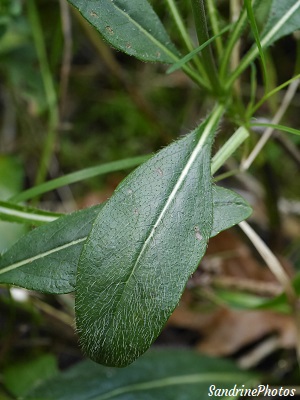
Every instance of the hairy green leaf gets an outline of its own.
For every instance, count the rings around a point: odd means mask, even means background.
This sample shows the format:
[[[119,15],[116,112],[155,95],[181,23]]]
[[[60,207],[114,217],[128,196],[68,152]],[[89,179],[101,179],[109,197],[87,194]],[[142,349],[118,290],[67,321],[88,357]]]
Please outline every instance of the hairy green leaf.
[[[133,0],[129,1],[125,0],[68,0],[71,4],[75,6],[87,21],[95,27],[107,41],[114,47],[130,55],[132,55],[144,61],[152,61],[168,63],[172,63],[177,60],[178,52],[169,37],[158,17],[147,0]]]
[[[96,361],[111,366],[124,366],[129,364],[146,351],[158,335],[178,302],[189,276],[193,273],[205,252],[212,228],[213,214],[210,163],[211,146],[217,124],[224,108],[220,106],[212,113],[210,117],[193,132],[162,150],[128,176],[117,189],[112,197],[102,209],[85,244],[79,261],[76,288],[76,322],[82,345],[89,356]]]
[[[234,192],[230,190],[217,186],[213,186],[213,225],[210,237],[216,236],[219,233],[235,225],[249,217],[252,213],[252,209],[246,201],[241,196]]]
[[[266,26],[261,36],[262,37],[261,42],[262,46],[270,45],[282,37],[292,33],[300,28],[300,0],[273,0],[268,19]]]
[[[55,221],[35,229],[23,237],[0,258],[0,283],[6,283],[44,292],[51,293],[67,293],[74,290],[77,265],[79,257],[83,244],[86,239],[95,218],[102,206],[103,205],[99,205],[61,217]]]
[[[190,351],[166,350],[150,351],[132,365],[125,369],[106,368],[90,361],[83,361],[57,377],[46,382],[27,396],[25,400],[106,400],[110,399],[127,400],[205,400],[210,398],[216,388],[231,389],[239,387],[244,383],[246,388],[250,388],[254,383],[255,375],[240,370],[232,363],[226,360],[207,357]],[[236,395],[229,398],[235,399]]]

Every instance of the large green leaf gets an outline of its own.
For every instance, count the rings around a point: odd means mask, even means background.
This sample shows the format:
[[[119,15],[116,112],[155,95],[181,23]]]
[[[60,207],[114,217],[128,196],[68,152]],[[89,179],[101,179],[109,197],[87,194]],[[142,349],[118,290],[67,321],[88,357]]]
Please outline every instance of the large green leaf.
[[[12,394],[18,398],[22,397],[42,382],[58,374],[57,362],[55,356],[51,354],[43,354],[31,359],[27,357],[26,361],[22,361],[14,362],[3,369],[3,383],[6,389]],[[1,395],[0,398],[2,400]]]
[[[84,246],[79,263],[76,286],[76,319],[82,345],[89,356],[95,361],[112,366],[124,366],[129,364],[146,351],[158,335],[178,302],[189,276],[193,273],[205,252],[212,228],[213,219],[212,188],[210,166],[211,146],[217,124],[222,113],[222,107],[218,107],[210,117],[193,132],[162,150],[128,176],[117,189],[112,197],[102,209]]]
[[[0,259],[0,283],[5,283],[12,284],[44,292],[53,293],[66,293],[74,290],[77,265],[80,253],[84,242],[91,228],[91,226],[102,205],[100,205],[64,216],[53,222],[35,229],[22,238],[3,255]]]
[[[20,239],[0,260],[0,283],[14,284],[25,288],[54,294],[67,293],[75,290],[75,277],[80,253],[85,240],[92,227],[94,219],[102,208],[102,204],[63,217],[42,227],[36,229]],[[213,199],[214,219],[211,237],[247,218],[251,214],[251,209],[242,197],[231,191],[220,187],[213,187]],[[55,214],[41,212],[37,210],[9,204],[11,203],[0,202],[0,217],[3,217],[12,210],[14,220],[19,217],[19,223],[27,220],[39,222],[54,218]],[[1,204],[5,205],[4,216],[1,215]],[[57,242],[57,235],[59,235],[59,242]],[[84,230],[79,228],[84,226]]]
[[[160,20],[150,5],[147,0],[79,0],[68,0],[71,4],[75,6],[87,21],[94,26],[109,43],[114,47],[128,54],[145,61],[154,61],[168,63],[174,62],[177,58],[178,52],[172,43]]]
[[[231,396],[234,388],[241,387],[243,383],[249,389],[254,382],[254,376],[247,372],[238,370],[234,364],[225,360],[206,357],[190,351],[163,350],[159,351],[150,351],[132,365],[124,369],[106,368],[90,361],[83,361],[58,377],[50,380],[27,396],[25,400],[106,400],[110,399],[131,400],[208,400],[216,388],[223,389],[228,389],[230,398],[233,399],[237,396]]]
[[[273,0],[270,11],[268,20],[266,24],[265,28],[261,36],[262,37],[261,42],[262,46],[270,45],[280,38],[289,34],[299,29],[300,27],[300,0]]]

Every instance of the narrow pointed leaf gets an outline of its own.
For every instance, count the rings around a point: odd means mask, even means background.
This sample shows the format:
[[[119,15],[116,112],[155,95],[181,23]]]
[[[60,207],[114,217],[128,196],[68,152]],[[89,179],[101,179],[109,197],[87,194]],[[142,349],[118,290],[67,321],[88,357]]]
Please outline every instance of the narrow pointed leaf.
[[[22,238],[4,254],[0,259],[0,283],[6,283],[44,292],[58,294],[74,291],[76,271],[79,257],[84,242],[91,229],[92,224],[102,205],[93,207],[64,216],[55,221],[37,228]]]
[[[9,199],[12,202],[17,203],[31,199],[35,197],[53,190],[73,183],[82,181],[93,177],[98,176],[112,172],[126,169],[135,167],[150,158],[150,155],[143,155],[145,156],[140,156],[123,159],[106,163],[96,166],[87,168],[68,174],[62,176],[43,183],[39,185],[35,186],[15,195]]]
[[[9,202],[0,201],[0,220],[21,223],[26,223],[38,225],[51,222],[57,219],[62,214],[58,214],[40,210],[33,208],[25,206],[16,205]]]
[[[282,37],[292,33],[300,28],[300,0],[273,0],[272,5],[270,11],[268,20],[264,30],[261,36],[262,37],[261,42],[262,46],[270,45]]]
[[[145,61],[154,61],[168,63],[172,63],[177,60],[178,52],[169,37],[158,17],[147,0],[78,0],[68,0],[72,5],[76,7],[85,19],[99,31],[106,41],[116,48],[128,54]]]
[[[202,50],[208,46],[209,44],[222,35],[230,29],[232,28],[233,24],[230,24],[220,31],[220,32],[209,39],[204,43],[199,46],[186,55],[175,63],[169,68],[168,67],[167,74],[168,74],[172,73],[181,68],[188,62],[194,58],[195,56],[200,54]]]
[[[254,122],[249,125],[251,126],[256,126],[267,127],[285,132],[294,134],[300,136],[300,130],[292,128],[291,127],[282,125],[269,123],[264,123]]]
[[[129,175],[117,189],[115,193],[102,209],[85,244],[78,266],[76,289],[76,319],[82,345],[89,356],[96,361],[111,366],[126,366],[146,351],[158,335],[177,304],[187,281],[196,268],[205,251],[211,232],[213,219],[212,190],[210,167],[211,144],[218,121],[222,113],[222,107],[218,107],[207,121],[190,134],[164,149]]]
[[[269,17],[265,27],[261,35],[260,44],[263,49],[273,44],[277,40],[291,33],[300,28],[300,0],[273,0],[269,15]],[[227,82],[226,86],[229,88],[237,78],[251,63],[259,54],[258,46],[253,46],[241,61],[239,65],[233,72]]]
[[[235,225],[249,217],[252,213],[252,209],[249,204],[245,201],[243,197],[232,191],[218,186],[214,186],[213,189],[213,226],[211,234],[211,238],[215,236],[219,233]]]
[[[248,20],[251,28],[252,33],[255,39],[255,40],[260,56],[264,81],[265,86],[268,86],[267,81],[267,70],[265,56],[261,45],[258,28],[257,26],[255,17],[254,12],[254,8],[251,0],[244,0],[245,7],[247,11]]]
[[[83,361],[62,374],[47,381],[28,395],[24,400],[130,400],[209,400],[214,394],[215,388],[231,389],[230,399],[237,399],[237,387],[241,388],[244,383],[246,388],[252,388],[256,379],[255,374],[239,370],[231,361],[207,357],[194,352],[183,350],[161,350],[159,351],[150,351],[135,363],[126,369],[108,368],[99,365],[89,360]]]

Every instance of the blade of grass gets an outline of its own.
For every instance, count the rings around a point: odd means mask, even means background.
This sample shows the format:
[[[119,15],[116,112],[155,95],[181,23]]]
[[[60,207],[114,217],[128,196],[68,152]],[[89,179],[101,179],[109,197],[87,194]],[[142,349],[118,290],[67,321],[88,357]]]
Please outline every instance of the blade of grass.
[[[219,36],[220,31],[219,27],[219,23],[220,19],[217,10],[216,6],[216,2],[213,0],[207,0],[207,2],[208,14],[210,19],[212,30],[213,33],[216,38],[216,47],[219,61],[220,60],[223,53],[223,44],[221,39]]]
[[[244,3],[246,8],[248,19],[251,29],[253,35],[255,39],[255,40],[261,60],[262,68],[264,83],[264,87],[268,87],[267,80],[267,74],[266,63],[264,54],[261,43],[257,26],[251,2],[251,0],[244,0]]]
[[[168,68],[167,73],[168,74],[169,74],[181,68],[194,57],[198,54],[204,49],[211,43],[217,39],[220,36],[229,31],[232,26],[232,24],[229,25],[223,29],[216,35],[207,40],[206,42],[194,49],[192,51]]]
[[[186,29],[182,18],[174,0],[166,0],[172,14],[174,20],[184,42],[187,49],[190,51],[193,49],[193,45],[191,41],[190,37]]]
[[[257,88],[257,72],[256,67],[254,63],[251,63],[251,73],[250,80],[251,84],[250,89],[250,99],[249,103],[247,107],[246,116],[247,119],[250,119],[251,113],[252,113],[253,105],[255,101],[256,92]]]
[[[61,187],[97,176],[116,171],[134,167],[139,165],[149,159],[152,155],[145,155],[116,161],[84,169],[49,181],[24,191],[14,196],[9,199],[10,202],[17,203],[28,200]],[[221,150],[213,157],[212,164],[212,173],[215,173],[220,166],[224,161],[223,151],[226,152],[226,160],[248,136],[248,132],[244,128],[238,130],[232,137],[225,149]]]
[[[37,225],[53,221],[63,214],[58,214],[40,210],[34,208],[28,207],[12,204],[8,202],[0,201],[0,220],[21,223],[27,223]]]
[[[291,82],[283,100],[281,105],[278,110],[271,122],[273,124],[278,124],[285,113],[295,95],[300,83],[300,79]],[[243,161],[240,167],[242,171],[248,170],[251,165],[264,146],[270,138],[274,130],[272,127],[268,127],[246,160]]]
[[[192,51],[194,47],[192,42],[183,22],[182,16],[181,16],[179,11],[174,0],[166,0],[170,9],[171,13],[183,40],[188,51]],[[195,64],[202,76],[206,78],[208,81],[208,78],[206,74],[206,72],[199,58],[194,59],[195,63]]]
[[[234,48],[236,44],[240,38],[242,32],[246,26],[247,16],[246,10],[247,9],[243,8],[237,21],[231,21],[234,23],[234,27],[230,35],[223,54],[222,57],[220,68],[220,78],[222,82],[225,79],[229,66],[232,53]]]
[[[192,7],[196,29],[199,44],[203,44],[209,39],[207,23],[207,19],[205,9],[204,0],[191,0]],[[215,62],[210,46],[203,48],[202,57],[203,65],[208,77],[212,88],[215,93],[218,94],[220,93],[220,84],[219,79],[217,73]]]
[[[300,0],[292,6],[263,38],[261,39],[260,43],[262,48],[266,47],[270,43],[277,33],[282,27],[300,7]],[[230,76],[226,83],[226,89],[229,89],[235,81],[251,63],[259,54],[258,46],[253,46],[248,52],[241,61],[239,66]]]
[[[279,91],[283,89],[291,83],[296,80],[300,78],[300,73],[289,80],[278,86],[269,92],[265,94],[259,102],[255,105],[254,105],[249,114],[249,115],[253,115],[257,109],[259,109],[263,103],[265,103],[268,99]]]
[[[287,126],[275,124],[269,123],[264,123],[252,122],[248,125],[251,127],[251,126],[255,126],[268,127],[273,129],[274,130],[276,129],[282,131],[298,135],[300,136],[300,130],[292,128]]]
[[[249,136],[249,132],[248,131],[245,127],[241,126],[227,141],[220,150],[216,153],[212,159],[211,166],[211,170],[213,176],[217,171],[224,163],[236,150]]]
[[[45,193],[63,186],[67,185],[87,179],[93,177],[116,171],[134,167],[149,159],[152,155],[145,155],[116,161],[104,164],[97,166],[84,169],[52,180],[24,191],[16,195],[9,199],[10,202],[16,203],[28,200]]]

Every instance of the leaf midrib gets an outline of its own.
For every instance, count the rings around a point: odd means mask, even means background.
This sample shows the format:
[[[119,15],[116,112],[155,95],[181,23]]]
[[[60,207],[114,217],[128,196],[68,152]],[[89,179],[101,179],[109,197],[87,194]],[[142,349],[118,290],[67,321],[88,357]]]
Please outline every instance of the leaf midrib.
[[[49,255],[60,251],[84,241],[87,239],[87,235],[83,237],[75,240],[58,247],[56,247],[43,253],[41,253],[37,255],[17,262],[6,267],[2,269],[0,269],[0,275],[11,271],[21,267],[24,265],[29,264],[32,262],[36,261]]]
[[[168,377],[161,379],[154,380],[150,382],[146,382],[138,383],[130,385],[115,389],[109,392],[93,398],[90,400],[107,400],[112,398],[126,393],[145,390],[149,390],[157,388],[161,388],[171,386],[175,386],[185,384],[191,384],[215,382],[235,382],[237,378],[236,373],[221,373],[201,373],[195,374],[174,376]]]
[[[122,292],[114,309],[114,314],[117,312],[125,294],[128,284],[134,274],[135,271],[141,258],[148,247],[148,244],[152,238],[159,224],[167,211],[170,204],[171,204],[184,181],[191,167],[198,156],[206,140],[213,131],[213,127],[219,118],[223,108],[220,105],[213,116],[208,122],[197,144],[191,154],[176,183],[165,205],[159,215],[139,253],[137,257],[136,261],[129,276],[125,282]],[[111,329],[113,320],[112,318],[107,329]]]
[[[261,46],[263,49],[268,46],[272,39],[280,29],[293,14],[300,6],[300,0],[294,4],[274,26],[261,40]],[[246,55],[241,61],[240,66],[232,73],[225,86],[228,88],[232,85],[235,80],[244,69],[258,56],[259,52],[257,46],[253,46]]]
[[[162,50],[175,61],[178,61],[179,59],[176,55],[165,46],[153,36],[145,29],[135,20],[127,13],[125,12],[113,2],[112,1],[113,6],[126,18],[132,23],[147,37],[157,46]]]
[[[300,0],[298,0],[298,2],[293,5],[284,15],[283,17],[279,19],[272,29],[270,30],[268,34],[267,34],[262,38],[261,43],[262,47],[266,46],[271,39],[272,41],[272,38],[291,17],[292,17],[293,13],[297,11],[297,10],[300,6]]]

